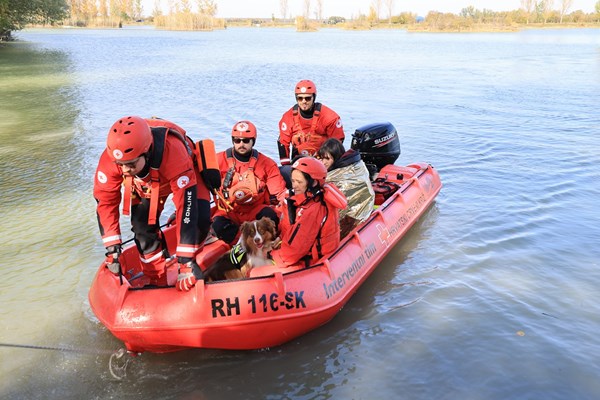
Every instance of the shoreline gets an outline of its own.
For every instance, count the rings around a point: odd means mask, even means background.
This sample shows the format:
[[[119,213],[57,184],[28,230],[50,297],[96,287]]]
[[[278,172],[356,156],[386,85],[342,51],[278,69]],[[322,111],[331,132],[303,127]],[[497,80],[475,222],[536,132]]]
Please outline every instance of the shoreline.
[[[24,29],[52,29],[87,30],[91,29],[102,30],[111,30],[143,28],[160,30],[208,32],[230,28],[249,28],[253,29],[268,28],[294,29],[301,33],[317,32],[324,29],[336,29],[348,31],[377,31],[388,30],[392,31],[403,30],[409,33],[505,33],[532,30],[567,29],[600,29],[600,23],[594,24],[587,23],[551,24],[536,23],[526,24],[499,25],[497,24],[479,24],[467,27],[449,28],[434,28],[420,23],[397,25],[380,24],[369,27],[347,26],[334,25],[314,26],[307,30],[299,30],[295,25],[287,24],[280,25],[271,23],[261,24],[236,23],[232,24],[227,24],[224,28],[220,27],[216,27],[212,29],[192,30],[188,30],[179,28],[159,27],[153,24],[145,23],[135,23],[131,24],[124,24],[121,28],[113,26],[89,26],[85,27],[71,26],[57,26],[29,25]]]

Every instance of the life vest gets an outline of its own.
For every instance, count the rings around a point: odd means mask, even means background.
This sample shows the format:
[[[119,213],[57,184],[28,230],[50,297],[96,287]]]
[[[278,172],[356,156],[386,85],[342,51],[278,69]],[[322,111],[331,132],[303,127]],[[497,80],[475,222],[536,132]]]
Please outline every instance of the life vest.
[[[321,103],[315,103],[315,107],[311,121],[311,125],[308,132],[303,131],[300,121],[300,112],[297,104],[293,106],[292,113],[294,124],[293,133],[291,140],[293,147],[301,156],[312,156],[317,152],[326,138],[316,133],[317,128],[321,111]]]
[[[320,224],[318,230],[315,240],[308,253],[302,258],[307,268],[313,262],[331,254],[338,246],[340,239],[340,228],[338,220],[339,214],[339,210],[347,207],[347,200],[343,193],[334,185],[326,183],[320,191],[314,195],[308,196],[299,204],[293,206],[288,201],[288,212],[290,225],[295,223],[297,209],[305,205],[310,202],[316,202],[321,204],[325,208],[325,213],[321,221],[312,221],[316,224]],[[295,236],[294,232],[291,236]]]
[[[226,150],[226,155],[228,166],[228,172],[225,177],[222,188],[224,197],[229,199],[239,205],[249,205],[254,203],[264,195],[264,184],[258,179],[254,173],[259,154],[257,150],[253,148],[248,167],[244,172],[240,173],[235,169],[236,161],[231,148]]]
[[[324,186],[321,201],[326,207],[326,214],[320,226],[315,243],[311,250],[313,258],[318,259],[333,252],[339,243],[339,221],[338,223],[339,210],[347,207],[347,200],[344,194],[333,184],[326,183]],[[334,219],[328,222],[332,215],[335,215]]]
[[[186,135],[186,131],[178,125],[172,122],[154,117],[146,120],[151,129],[153,140],[153,146],[149,163],[150,168],[149,175],[149,186],[144,186],[142,181],[136,179],[134,183],[134,177],[128,176],[124,177],[124,184],[125,188],[124,192],[123,211],[123,215],[129,215],[130,211],[131,197],[133,193],[134,185],[138,188],[137,194],[144,198],[149,198],[150,202],[148,224],[152,225],[156,224],[158,206],[160,199],[160,191],[161,185],[159,171],[162,161],[167,138],[168,134],[173,135],[183,143],[187,151],[188,155],[192,158],[194,166],[200,177],[204,170],[214,169],[218,170],[218,166],[214,142],[210,139],[201,140],[196,143]],[[170,185],[166,181],[163,185]]]

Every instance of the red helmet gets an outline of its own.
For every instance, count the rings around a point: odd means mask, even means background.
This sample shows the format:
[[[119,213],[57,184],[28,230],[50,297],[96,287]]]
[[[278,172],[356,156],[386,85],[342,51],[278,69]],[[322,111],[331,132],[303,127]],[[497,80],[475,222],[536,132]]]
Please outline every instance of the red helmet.
[[[152,134],[149,125],[143,118],[135,116],[126,116],[116,121],[109,130],[107,141],[107,148],[109,157],[115,161],[124,162],[133,160],[148,152],[153,140]]]
[[[316,98],[317,91],[316,86],[313,81],[307,80],[300,80],[296,85],[295,89],[295,93],[296,95],[301,94],[314,94]]]
[[[257,131],[255,125],[249,121],[243,120],[237,122],[232,129],[232,137],[249,138],[256,139],[257,135]]]
[[[318,182],[319,186],[324,186],[327,174],[327,170],[323,163],[319,160],[315,158],[311,157],[303,157],[296,160],[292,166],[292,170],[296,169],[307,174],[314,180]]]

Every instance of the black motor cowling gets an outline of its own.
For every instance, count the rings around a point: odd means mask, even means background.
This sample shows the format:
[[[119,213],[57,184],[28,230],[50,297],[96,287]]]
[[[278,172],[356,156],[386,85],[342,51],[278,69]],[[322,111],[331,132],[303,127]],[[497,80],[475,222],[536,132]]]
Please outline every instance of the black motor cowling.
[[[359,152],[368,169],[372,177],[386,165],[393,164],[398,158],[401,152],[400,143],[397,132],[394,126],[388,122],[382,123],[374,123],[360,127],[354,133],[352,137],[351,148]]]

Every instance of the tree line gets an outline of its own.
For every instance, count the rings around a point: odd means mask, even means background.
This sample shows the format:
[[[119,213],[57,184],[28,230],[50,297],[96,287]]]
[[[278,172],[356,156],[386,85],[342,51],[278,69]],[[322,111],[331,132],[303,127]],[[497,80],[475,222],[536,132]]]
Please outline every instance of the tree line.
[[[19,30],[29,24],[52,24],[63,20],[68,14],[68,6],[65,0],[0,0],[0,42],[10,40],[12,31]]]
[[[361,14],[349,20],[334,16],[324,20],[323,14],[324,0],[301,0],[302,15],[295,17],[295,23],[299,30],[315,30],[322,24],[337,25],[350,29],[369,29],[386,23],[390,26],[410,26],[419,30],[468,30],[481,25],[507,27],[532,24],[561,24],[565,23],[584,24],[600,24],[600,0],[595,3],[595,13],[587,14],[580,10],[571,11],[573,0],[521,0],[521,8],[512,11],[498,12],[486,9],[480,10],[472,6],[463,8],[459,14],[445,13],[430,11],[424,18],[408,12],[394,14],[395,0],[371,0],[368,15]],[[119,27],[124,23],[142,20],[142,0],[0,0],[0,41],[10,40],[12,31],[18,30],[30,24],[53,25],[66,25],[82,27]],[[155,4],[150,21],[161,29],[206,30],[225,27],[226,21],[215,18],[218,5],[218,0],[168,0],[168,13],[163,13],[159,0],[155,0]],[[292,19],[289,9],[289,0],[279,0],[281,20],[276,20],[274,13],[271,18],[260,21],[273,25],[288,24]]]
[[[11,32],[22,29],[27,25],[56,25],[82,27],[121,27],[123,23],[142,22],[143,16],[142,0],[0,0],[0,41],[11,40]],[[164,14],[160,6],[160,0],[155,0],[155,4],[150,21],[163,28],[197,30],[210,29],[215,25],[224,27],[224,22],[215,21],[214,16],[217,10],[217,0],[168,0],[169,8],[168,13]],[[193,4],[198,12],[192,12]]]

